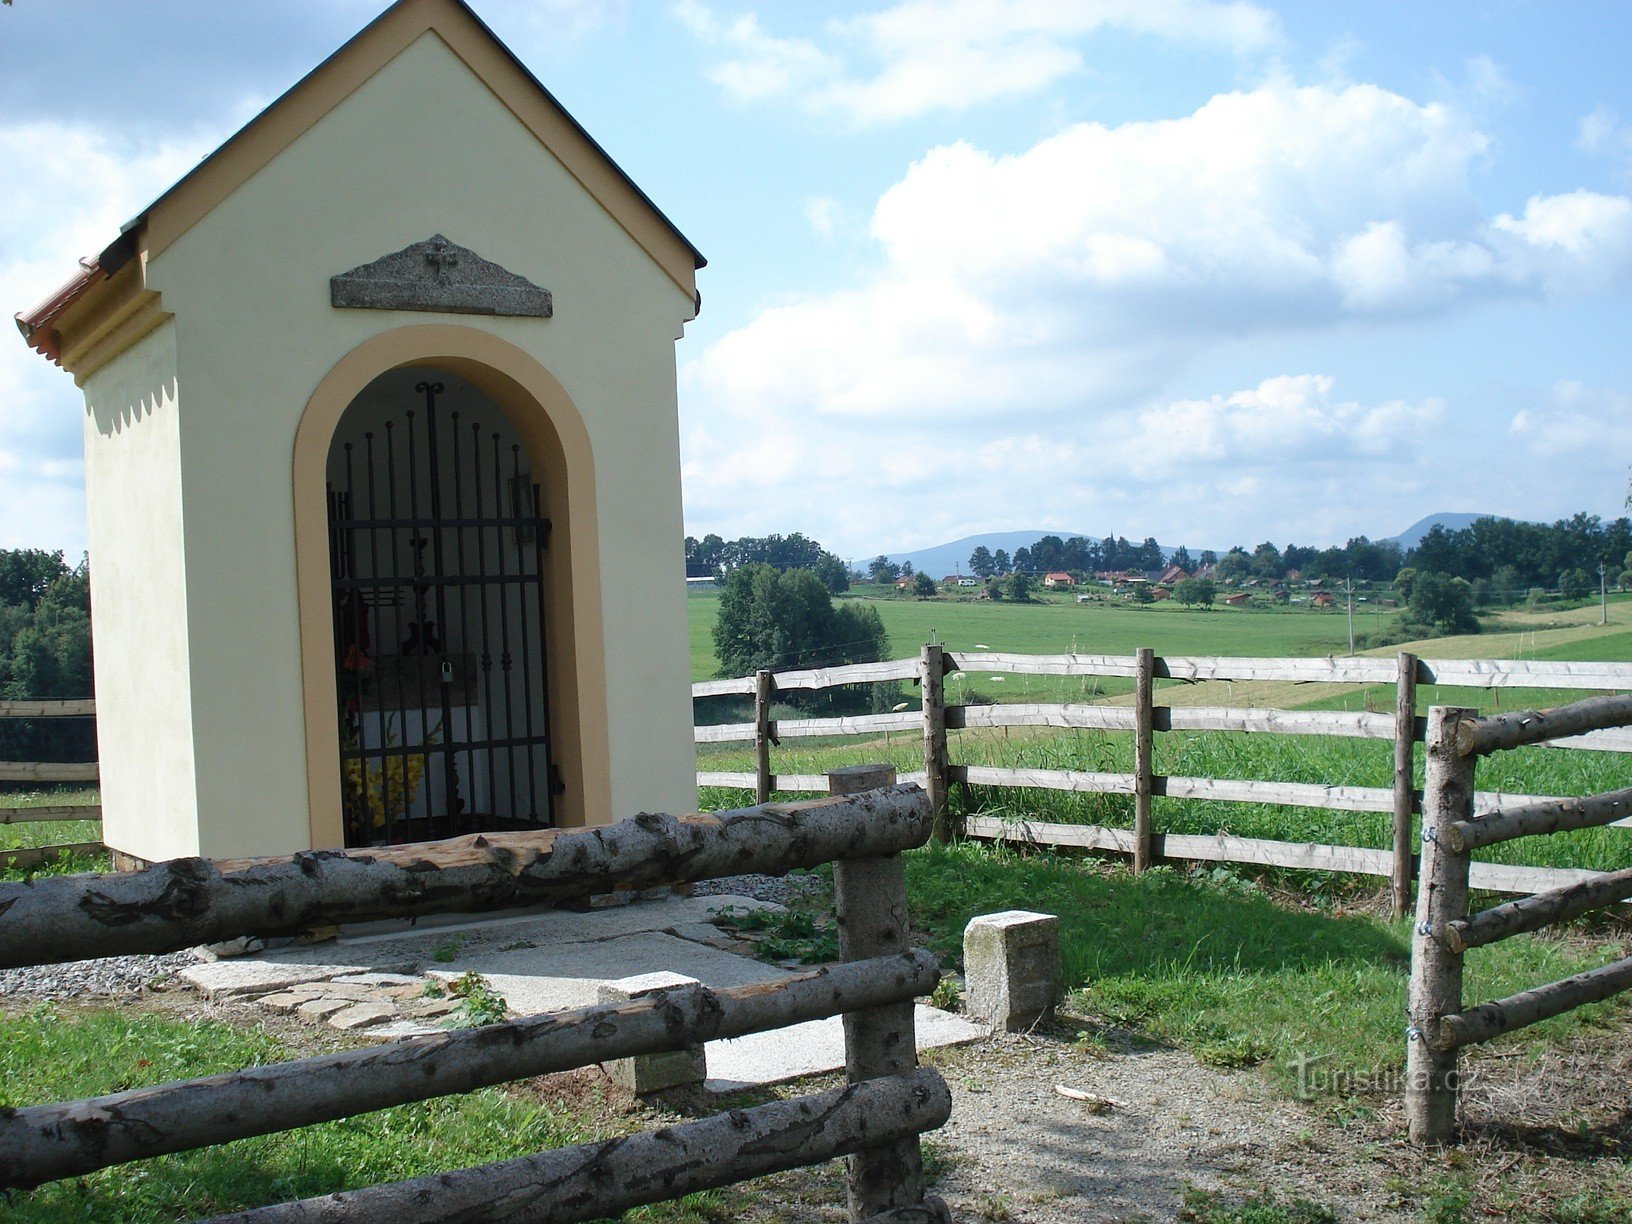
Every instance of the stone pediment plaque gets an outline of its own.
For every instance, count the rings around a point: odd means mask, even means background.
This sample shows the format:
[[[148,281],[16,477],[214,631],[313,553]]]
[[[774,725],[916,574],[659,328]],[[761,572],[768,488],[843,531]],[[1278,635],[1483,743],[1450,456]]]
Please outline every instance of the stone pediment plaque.
[[[551,292],[438,234],[331,278],[331,304],[337,307],[547,318],[553,317]]]

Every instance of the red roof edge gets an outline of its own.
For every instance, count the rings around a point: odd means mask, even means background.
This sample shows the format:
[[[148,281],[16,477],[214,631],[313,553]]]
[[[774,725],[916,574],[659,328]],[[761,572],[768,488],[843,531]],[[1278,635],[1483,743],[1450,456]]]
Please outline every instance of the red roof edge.
[[[61,365],[61,335],[52,324],[97,284],[109,278],[97,259],[81,259],[79,272],[49,297],[31,310],[17,313],[14,317],[19,330],[30,347],[56,364]]]

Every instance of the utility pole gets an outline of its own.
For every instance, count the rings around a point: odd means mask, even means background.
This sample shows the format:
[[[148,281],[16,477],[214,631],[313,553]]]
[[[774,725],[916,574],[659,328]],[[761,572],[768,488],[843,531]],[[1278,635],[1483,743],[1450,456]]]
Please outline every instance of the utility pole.
[[[1346,579],[1348,633],[1349,647],[1348,654],[1353,657],[1355,651],[1355,647],[1353,617],[1354,605],[1352,576]]]
[[[1601,614],[1600,625],[1607,625],[1607,588],[1606,567],[1604,563],[1600,562],[1598,569],[1600,580]]]

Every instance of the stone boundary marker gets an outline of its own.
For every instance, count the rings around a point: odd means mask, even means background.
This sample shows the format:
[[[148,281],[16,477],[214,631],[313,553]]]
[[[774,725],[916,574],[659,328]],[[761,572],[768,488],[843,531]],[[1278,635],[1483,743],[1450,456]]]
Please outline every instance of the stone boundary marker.
[[[1026,1031],[1051,1013],[1063,987],[1059,918],[1053,915],[1015,910],[980,916],[969,921],[964,934],[964,954],[968,1012],[971,1018],[989,1025],[996,1031]]]
[[[610,1061],[605,1066],[612,1079],[621,1088],[638,1096],[684,1085],[700,1085],[707,1079],[705,1051],[703,1045],[692,1045],[679,1050]],[[664,970],[602,983],[597,990],[599,1003],[618,1004],[673,989],[702,985],[695,979]]]

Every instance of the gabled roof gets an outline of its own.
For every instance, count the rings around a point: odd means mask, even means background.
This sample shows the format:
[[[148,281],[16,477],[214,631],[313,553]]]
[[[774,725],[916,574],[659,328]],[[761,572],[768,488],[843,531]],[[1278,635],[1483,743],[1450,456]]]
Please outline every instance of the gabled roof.
[[[15,317],[28,344],[54,361],[62,361],[64,342],[56,324],[138,257],[140,264],[163,251],[233,192],[421,36],[434,32],[683,291],[695,296],[695,271],[707,264],[703,256],[463,0],[399,0],[259,114],[127,224],[119,237],[95,257],[81,260],[80,272],[47,300]]]

